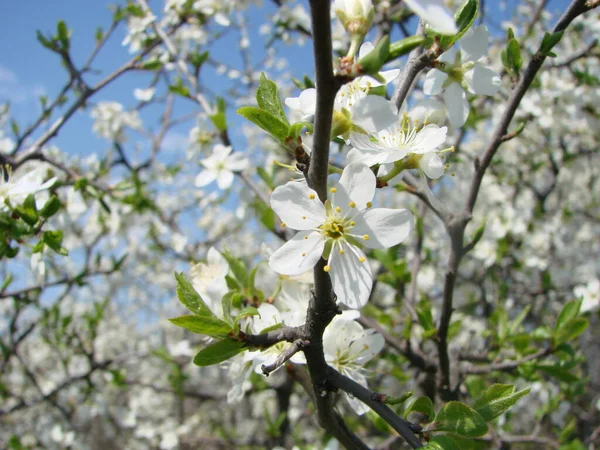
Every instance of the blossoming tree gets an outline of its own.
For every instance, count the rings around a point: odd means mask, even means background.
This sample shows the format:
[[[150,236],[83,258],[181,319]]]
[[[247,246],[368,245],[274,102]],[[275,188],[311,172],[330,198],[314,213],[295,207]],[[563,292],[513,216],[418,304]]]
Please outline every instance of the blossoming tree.
[[[54,98],[40,97],[41,114],[20,124],[7,102],[0,111],[0,350],[0,443],[3,448],[425,448],[429,449],[530,448],[586,449],[600,445],[599,291],[600,213],[598,147],[600,66],[598,0],[570,0],[555,12],[543,1],[519,1],[502,25],[494,19],[504,6],[477,0],[336,0],[284,1],[136,0],[112,7],[112,23],[96,32],[94,46],[87,60],[74,56],[72,30],[60,19],[53,33],[38,32],[38,42],[67,68],[67,81]],[[110,145],[105,152],[74,154],[61,150],[55,141],[79,115],[93,119],[92,132]],[[121,29],[130,59],[98,77],[97,58]],[[101,94],[128,77],[138,83],[131,108]],[[231,58],[232,41],[241,58]]]

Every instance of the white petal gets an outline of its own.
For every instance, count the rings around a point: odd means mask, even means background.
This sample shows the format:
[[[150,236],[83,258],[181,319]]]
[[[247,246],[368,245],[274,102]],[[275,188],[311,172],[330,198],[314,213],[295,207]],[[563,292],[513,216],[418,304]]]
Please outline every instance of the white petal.
[[[218,187],[222,190],[228,189],[232,184],[233,182],[234,176],[233,172],[225,170],[221,170],[223,171],[220,171],[217,177],[217,183]]]
[[[405,209],[398,209],[376,208],[365,211],[362,215],[355,216],[354,219],[356,226],[351,230],[352,234],[360,236],[368,235],[368,240],[360,239],[360,242],[368,248],[389,248],[403,241],[409,234],[412,229],[414,220],[412,213]]]
[[[426,153],[438,148],[440,146],[445,142],[447,133],[447,127],[439,127],[434,124],[428,124],[418,133],[414,145],[415,148],[410,152],[419,154]]]
[[[378,150],[374,151],[360,150],[356,148],[352,148],[347,155],[347,159],[350,163],[357,162],[364,164],[370,167],[371,166],[382,163],[387,157],[387,153]]]
[[[488,47],[488,34],[487,29],[483,24],[468,30],[458,43],[461,49],[461,58],[462,62],[472,61],[475,62],[485,55]]]
[[[344,169],[341,177],[337,185],[338,190],[343,190],[349,199],[356,203],[356,207],[360,210],[365,209],[368,202],[372,201],[375,194],[376,184],[376,178],[374,174],[367,165],[360,163],[351,163]]]
[[[444,98],[449,119],[451,125],[456,128],[461,127],[465,122],[469,114],[469,107],[464,90],[456,83],[451,83],[446,89],[444,93]]]
[[[217,176],[216,172],[215,172],[211,170],[204,170],[197,175],[195,179],[195,186],[199,187],[203,187],[211,183],[215,180]]]
[[[404,0],[404,3],[424,21],[430,25],[442,34],[451,35],[456,34],[458,31],[453,17],[450,11],[446,8],[441,0]]]
[[[352,121],[362,128],[368,131],[375,132],[380,131],[394,124],[397,120],[396,109],[393,103],[382,97],[375,95],[369,95],[356,101],[351,109],[352,117]]]
[[[449,76],[442,71],[435,69],[429,71],[426,75],[423,88],[423,92],[427,95],[435,95],[439,94],[442,90],[444,83]]]
[[[325,242],[320,233],[313,231],[301,231],[270,256],[269,261],[269,265],[274,271],[283,275],[299,275],[314,267],[321,257],[324,248]]]
[[[301,112],[305,115],[314,115],[316,110],[316,89],[310,88],[305,90],[300,94],[299,99],[300,108]]]
[[[249,166],[249,162],[247,158],[245,158],[243,154],[239,153],[235,153],[228,157],[226,164],[227,168],[231,171],[241,171],[245,169]]]
[[[213,149],[213,156],[220,160],[225,160],[227,156],[231,153],[233,147],[229,146],[224,146],[220,144],[217,144]]]
[[[437,179],[441,177],[444,173],[444,165],[440,157],[434,152],[430,152],[425,154],[419,162],[419,167],[425,174],[428,178],[433,179]]]
[[[299,111],[300,109],[300,102],[299,97],[291,97],[285,99],[284,102],[290,109]]]
[[[290,227],[297,230],[304,230],[313,229],[321,225],[325,219],[325,208],[319,199],[315,191],[309,188],[306,184],[295,182],[290,182],[285,185],[277,187],[271,196],[271,207],[285,224]]]
[[[385,341],[382,335],[371,329],[369,330],[365,330],[359,338],[354,340],[351,346],[351,354],[356,354],[355,363],[362,365],[368,362],[384,348]]]
[[[365,256],[361,250],[355,247],[351,249],[349,244],[343,243],[342,247],[345,253],[339,255],[339,249],[333,249],[332,252],[337,252],[334,257],[331,266],[330,273],[333,289],[338,298],[338,301],[344,304],[350,308],[358,309],[364,306],[368,301],[372,286],[372,277],[370,265]],[[365,258],[363,262],[358,258]]]
[[[473,71],[472,84],[474,92],[479,95],[495,95],[498,91],[501,84],[501,80],[497,72],[484,66],[481,64],[475,64]]]
[[[457,47],[458,46],[454,46],[444,52],[438,59],[438,61],[443,62],[449,65],[453,65],[460,64],[459,51]]]

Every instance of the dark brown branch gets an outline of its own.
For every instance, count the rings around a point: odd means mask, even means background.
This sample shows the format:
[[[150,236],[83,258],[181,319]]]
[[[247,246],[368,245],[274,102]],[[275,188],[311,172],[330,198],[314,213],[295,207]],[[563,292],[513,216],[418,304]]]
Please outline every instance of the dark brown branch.
[[[292,343],[292,345],[285,350],[278,356],[274,362],[268,365],[262,365],[261,370],[264,375],[267,376],[287,362],[290,358],[307,346],[310,342],[300,339],[298,339]]]
[[[516,370],[518,366],[526,362],[540,359],[551,354],[555,351],[551,348],[546,348],[517,360],[507,361],[480,366],[473,365],[468,367],[463,370],[463,373],[468,374],[486,374],[494,371],[509,372]]]
[[[330,369],[330,382],[332,386],[345,392],[359,399],[374,411],[402,436],[405,441],[409,444],[411,448],[418,448],[422,447],[419,438],[413,433],[414,425],[397,415],[384,403],[380,400],[378,395],[351,379],[341,374],[333,369]]]

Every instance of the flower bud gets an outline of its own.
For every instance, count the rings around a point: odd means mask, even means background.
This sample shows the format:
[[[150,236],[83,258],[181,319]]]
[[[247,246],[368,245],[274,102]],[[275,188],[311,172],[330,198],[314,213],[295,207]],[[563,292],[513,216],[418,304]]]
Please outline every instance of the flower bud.
[[[348,33],[352,36],[360,36],[361,38],[365,36],[369,30],[374,16],[374,8],[371,0],[335,0],[334,9],[337,16]]]

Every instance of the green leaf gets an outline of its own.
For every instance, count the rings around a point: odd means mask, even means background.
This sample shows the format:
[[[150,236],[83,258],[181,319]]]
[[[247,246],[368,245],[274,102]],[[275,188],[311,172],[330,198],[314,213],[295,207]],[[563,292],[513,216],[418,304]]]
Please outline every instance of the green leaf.
[[[555,329],[557,330],[561,328],[564,324],[570,320],[578,316],[581,306],[583,300],[576,300],[568,302],[564,305],[559,315],[557,320]]]
[[[170,85],[168,88],[169,92],[171,92],[181,96],[187,98],[191,97],[190,91],[188,87],[183,84],[182,80],[178,78],[175,85]]]
[[[37,39],[41,44],[43,46],[51,50],[55,50],[56,48],[56,44],[53,38],[51,38],[44,36],[38,29],[36,32]]]
[[[479,9],[479,0],[467,0],[455,14],[454,17],[458,32],[455,36],[441,36],[440,41],[440,45],[442,49],[447,49],[454,43],[460,39],[469,29],[477,17]]]
[[[259,108],[269,113],[282,122],[289,126],[278,91],[277,86],[273,81],[267,79],[264,73],[261,73],[259,84],[256,94],[256,97]]]
[[[63,230],[56,230],[54,231],[45,231],[42,238],[43,242],[49,247],[57,253],[64,256],[68,256],[68,251],[62,246],[63,236]]]
[[[234,330],[231,326],[222,320],[214,316],[187,315],[169,319],[169,321],[173,324],[195,333],[217,338],[226,338]]]
[[[205,51],[202,53],[194,53],[189,56],[191,64],[195,67],[196,70],[199,70],[206,60],[208,59],[209,55],[209,51]]]
[[[222,132],[227,130],[227,126],[226,113],[225,114],[226,107],[225,100],[221,97],[217,97],[216,106],[216,112],[209,116],[213,124],[217,130]]]
[[[526,395],[530,392],[530,387],[517,392],[516,393],[514,385],[500,384],[495,384],[482,393],[478,399],[474,402],[472,406],[487,423],[502,414],[515,404],[520,398]]]
[[[4,292],[8,286],[12,283],[13,279],[13,277],[12,273],[8,273],[8,274],[0,287],[0,292]]]
[[[580,380],[580,378],[570,373],[568,369],[555,365],[547,365],[537,364],[533,366],[536,369],[554,377],[561,381],[568,383],[572,383],[576,382]]]
[[[288,125],[267,111],[251,106],[247,106],[238,109],[237,113],[241,115],[261,128],[283,144],[285,145],[285,140],[289,127]]]
[[[389,35],[385,34],[379,41],[372,51],[358,61],[358,63],[362,68],[363,73],[371,75],[376,75],[384,64],[388,61],[388,59],[390,48],[390,40]]]
[[[52,196],[45,204],[41,210],[40,215],[45,218],[48,218],[54,215],[60,209],[61,203],[57,196]]]
[[[201,350],[195,357],[193,361],[196,366],[207,366],[217,364],[226,360],[246,350],[245,342],[229,340],[222,340],[214,343]]]
[[[516,39],[511,39],[508,43],[506,51],[506,64],[507,68],[513,71],[518,74],[520,71],[523,62],[522,58],[519,44]]]
[[[294,139],[302,135],[303,131],[306,130],[311,133],[313,132],[313,126],[311,123],[305,122],[298,122],[293,124],[289,127],[288,134],[287,132],[288,136]]]
[[[68,29],[64,21],[60,20],[59,20],[57,24],[57,37],[60,42],[61,42],[63,50],[68,50],[70,45],[69,38],[70,38],[70,34]]]
[[[465,437],[479,437],[484,435],[488,432],[488,427],[485,421],[478,412],[463,403],[455,401],[451,401],[446,404],[438,413],[433,424],[434,430],[452,432]]]
[[[428,417],[428,421],[432,421],[434,419],[435,415],[434,405],[429,397],[417,397],[411,404],[404,412],[404,416],[406,419],[411,412],[419,412],[424,414]]]
[[[542,41],[540,48],[540,53],[545,56],[553,57],[557,55],[551,52],[552,48],[560,41],[565,31],[562,31],[551,34],[546,32]]]
[[[582,333],[588,328],[589,324],[588,318],[580,317],[577,317],[570,319],[560,327],[560,328],[556,333],[554,338],[555,340],[555,345],[559,345],[565,343],[574,339]]]
[[[397,397],[389,397],[389,396],[384,399],[384,403],[391,405],[394,405],[405,402],[407,399],[411,397],[414,393],[413,391],[408,391]]]
[[[155,71],[160,69],[163,67],[163,63],[157,58],[152,58],[148,60],[143,62],[140,67],[142,70]]]
[[[213,313],[203,300],[183,273],[175,273],[175,277],[177,281],[177,295],[181,303],[193,313],[200,316],[214,316]]]
[[[257,308],[253,307],[247,307],[240,311],[234,320],[234,329],[237,330],[238,328],[239,322],[244,318],[259,315],[260,317],[260,314]]]
[[[29,194],[26,198],[22,205],[15,207],[14,210],[21,218],[24,221],[29,225],[32,226],[36,224],[39,218],[38,213],[36,206],[34,194]]]
[[[455,440],[448,436],[442,435],[437,435],[430,439],[427,445],[423,446],[422,449],[427,450],[464,450]]]
[[[411,36],[404,39],[391,43],[389,49],[389,53],[385,62],[389,62],[401,57],[407,54],[414,49],[425,43],[425,38],[422,36]]]
[[[244,288],[248,287],[248,270],[246,265],[244,261],[240,258],[233,256],[228,250],[222,253],[224,257],[227,261],[232,274],[234,275],[235,279],[239,282],[240,286]]]

